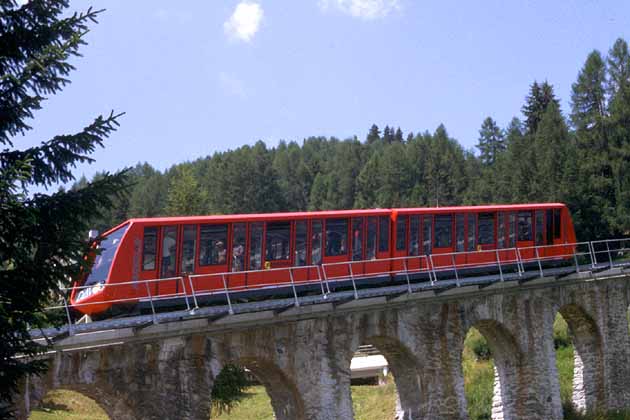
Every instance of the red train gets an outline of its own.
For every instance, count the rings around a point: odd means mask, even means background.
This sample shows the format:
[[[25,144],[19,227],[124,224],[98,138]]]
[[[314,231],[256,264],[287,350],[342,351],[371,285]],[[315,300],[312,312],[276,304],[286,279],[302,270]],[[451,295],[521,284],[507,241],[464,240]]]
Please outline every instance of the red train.
[[[496,260],[513,261],[517,247],[523,259],[531,258],[536,251],[541,257],[560,258],[567,255],[564,247],[532,248],[538,246],[576,243],[571,215],[563,203],[456,207],[353,210],[211,216],[131,219],[104,233],[91,272],[74,283],[70,301],[75,309],[84,314],[101,314],[114,307],[123,307],[173,298],[200,298],[228,290],[232,293],[254,293],[281,287],[328,287],[331,281],[349,278],[394,280],[396,272],[426,273],[429,268],[453,265],[462,270],[478,267]]]

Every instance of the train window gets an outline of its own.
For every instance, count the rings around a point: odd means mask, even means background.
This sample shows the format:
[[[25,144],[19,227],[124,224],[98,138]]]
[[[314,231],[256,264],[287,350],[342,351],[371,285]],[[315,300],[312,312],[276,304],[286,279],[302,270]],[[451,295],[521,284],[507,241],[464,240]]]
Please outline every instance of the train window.
[[[311,260],[312,264],[321,264],[322,260],[322,220],[313,220],[312,223],[311,251]]]
[[[561,210],[559,209],[554,209],[553,211],[554,225],[554,238],[556,239],[560,239],[561,237]]]
[[[291,227],[289,221],[284,221],[280,222],[268,222],[266,226],[266,240],[265,244],[266,254],[266,261],[287,260],[290,258],[290,235]]]
[[[352,257],[353,261],[359,261],[363,259],[363,220],[365,220],[361,217],[359,218],[353,218],[352,221]]]
[[[184,273],[194,273],[195,263],[196,244],[197,236],[197,225],[186,225],[183,227],[181,271]]]
[[[246,229],[245,223],[236,223],[233,225],[232,246],[232,264],[231,271],[236,272],[245,270]]]
[[[464,233],[465,225],[465,214],[456,214],[456,251],[461,252],[465,250],[465,231]]]
[[[389,249],[389,216],[379,216],[379,243],[378,248],[379,252],[387,252]]]
[[[553,244],[553,211],[551,210],[546,210],[545,214],[546,232],[546,243],[549,244]]]
[[[409,248],[408,252],[410,256],[415,256],[419,255],[419,239],[420,219],[420,215],[412,215],[410,218],[410,227],[409,244]]]
[[[330,219],[326,221],[326,250],[325,254],[327,257],[334,256],[346,255],[348,250],[347,247],[348,225],[348,219]]]
[[[507,217],[506,213],[502,212],[501,212],[497,214],[499,218],[498,221],[498,229],[497,238],[498,248],[500,249],[505,248],[505,234],[507,221]]]
[[[371,260],[376,258],[376,254],[377,222],[377,217],[368,217],[367,237],[366,248],[366,259]]]
[[[162,248],[161,267],[161,277],[166,278],[175,276],[176,272],[177,242],[177,226],[169,226],[163,228]]]
[[[406,240],[407,226],[408,216],[398,216],[396,224],[396,251],[404,251],[406,247]]]
[[[451,247],[452,245],[452,215],[439,215],[435,217],[435,234],[434,247],[438,248]]]
[[[468,227],[467,250],[469,251],[475,251],[476,247],[476,214],[472,213],[468,213]]]
[[[433,215],[425,215],[423,218],[423,251],[426,256],[432,253],[432,246],[431,248],[432,240],[432,231]]]
[[[295,253],[295,257],[294,266],[305,266],[307,262],[306,260],[307,258],[307,220],[300,220],[295,223],[296,230]]]
[[[514,212],[510,212],[509,215],[509,247],[512,248],[516,247],[516,234],[517,230],[516,217],[516,213]]]
[[[489,245],[495,243],[494,233],[495,225],[495,213],[480,213],[478,219],[479,230],[478,235],[478,244],[483,245]]]
[[[251,223],[249,227],[250,234],[249,241],[249,270],[260,270],[262,267],[262,251],[263,229],[263,222],[258,222],[256,223]]]
[[[143,251],[143,255],[142,264],[143,270],[147,271],[151,270],[155,270],[156,266],[157,238],[158,227],[144,227]]]
[[[543,245],[544,243],[544,212],[538,209],[535,213],[536,232],[535,233],[535,244],[538,245]]]
[[[227,240],[227,225],[223,224],[218,224],[214,225],[202,225],[200,229],[200,249],[199,266],[218,265],[223,265],[227,263],[227,250],[226,246]]]
[[[531,211],[523,211],[518,213],[518,241],[532,241],[532,215]]]
[[[111,233],[106,237],[102,239],[98,247],[102,251],[96,257],[91,271],[85,282],[85,286],[87,286],[107,280],[112,263],[119,245],[123,236],[130,225],[127,225]],[[147,228],[155,231],[154,235],[157,235],[157,228]],[[154,250],[153,259],[153,263],[155,263],[155,252]]]

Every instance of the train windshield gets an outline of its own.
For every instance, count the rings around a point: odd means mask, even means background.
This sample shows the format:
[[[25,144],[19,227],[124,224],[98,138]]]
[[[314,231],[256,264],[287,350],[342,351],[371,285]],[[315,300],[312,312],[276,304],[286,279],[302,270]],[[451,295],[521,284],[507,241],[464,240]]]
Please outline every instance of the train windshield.
[[[97,247],[100,251],[100,254],[96,256],[91,272],[87,278],[84,285],[87,286],[106,281],[117,249],[121,241],[121,240],[129,225],[127,225],[111,233],[103,239]]]

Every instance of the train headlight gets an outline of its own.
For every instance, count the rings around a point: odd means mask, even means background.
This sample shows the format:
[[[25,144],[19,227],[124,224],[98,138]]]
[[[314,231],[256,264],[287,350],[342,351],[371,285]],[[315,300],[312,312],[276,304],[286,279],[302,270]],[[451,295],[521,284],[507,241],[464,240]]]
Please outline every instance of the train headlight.
[[[90,287],[87,287],[81,290],[77,295],[76,300],[78,301],[86,298],[90,296],[103,290],[104,288],[104,281],[102,281]]]

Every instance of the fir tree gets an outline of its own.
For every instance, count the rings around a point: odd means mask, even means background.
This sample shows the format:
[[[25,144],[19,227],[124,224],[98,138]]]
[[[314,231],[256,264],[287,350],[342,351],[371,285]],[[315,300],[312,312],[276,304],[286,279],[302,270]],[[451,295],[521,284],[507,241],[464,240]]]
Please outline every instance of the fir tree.
[[[380,135],[380,131],[377,125],[373,124],[370,129],[366,139],[367,145],[379,142],[381,139]]]
[[[491,117],[487,117],[484,121],[479,132],[479,137],[477,147],[479,149],[481,162],[485,165],[491,166],[495,163],[497,156],[506,150],[504,134]]]
[[[20,7],[12,0],[0,0],[0,143],[4,148],[0,153],[0,336],[0,418],[9,417],[13,394],[24,375],[41,373],[46,368],[43,361],[33,357],[46,349],[31,341],[28,329],[40,327],[55,321],[43,308],[51,304],[51,297],[60,295],[59,286],[65,285],[83,269],[88,269],[83,258],[89,246],[85,239],[89,221],[100,209],[112,206],[112,197],[119,196],[124,189],[126,173],[106,174],[78,189],[49,194],[28,192],[73,180],[72,168],[79,163],[92,162],[91,155],[117,127],[119,116],[112,114],[97,118],[78,133],[57,136],[34,147],[19,150],[17,136],[27,134],[31,129],[29,122],[48,96],[56,94],[69,82],[68,77],[73,68],[69,61],[78,55],[90,22],[95,22],[98,12],[90,10],[83,13],[69,14],[67,0],[32,0]]]
[[[554,103],[559,109],[559,103],[555,96],[552,85],[545,81],[541,86],[535,80],[530,88],[530,92],[526,99],[526,104],[523,106],[522,111],[525,117],[525,125],[527,134],[534,134],[549,104]]]

